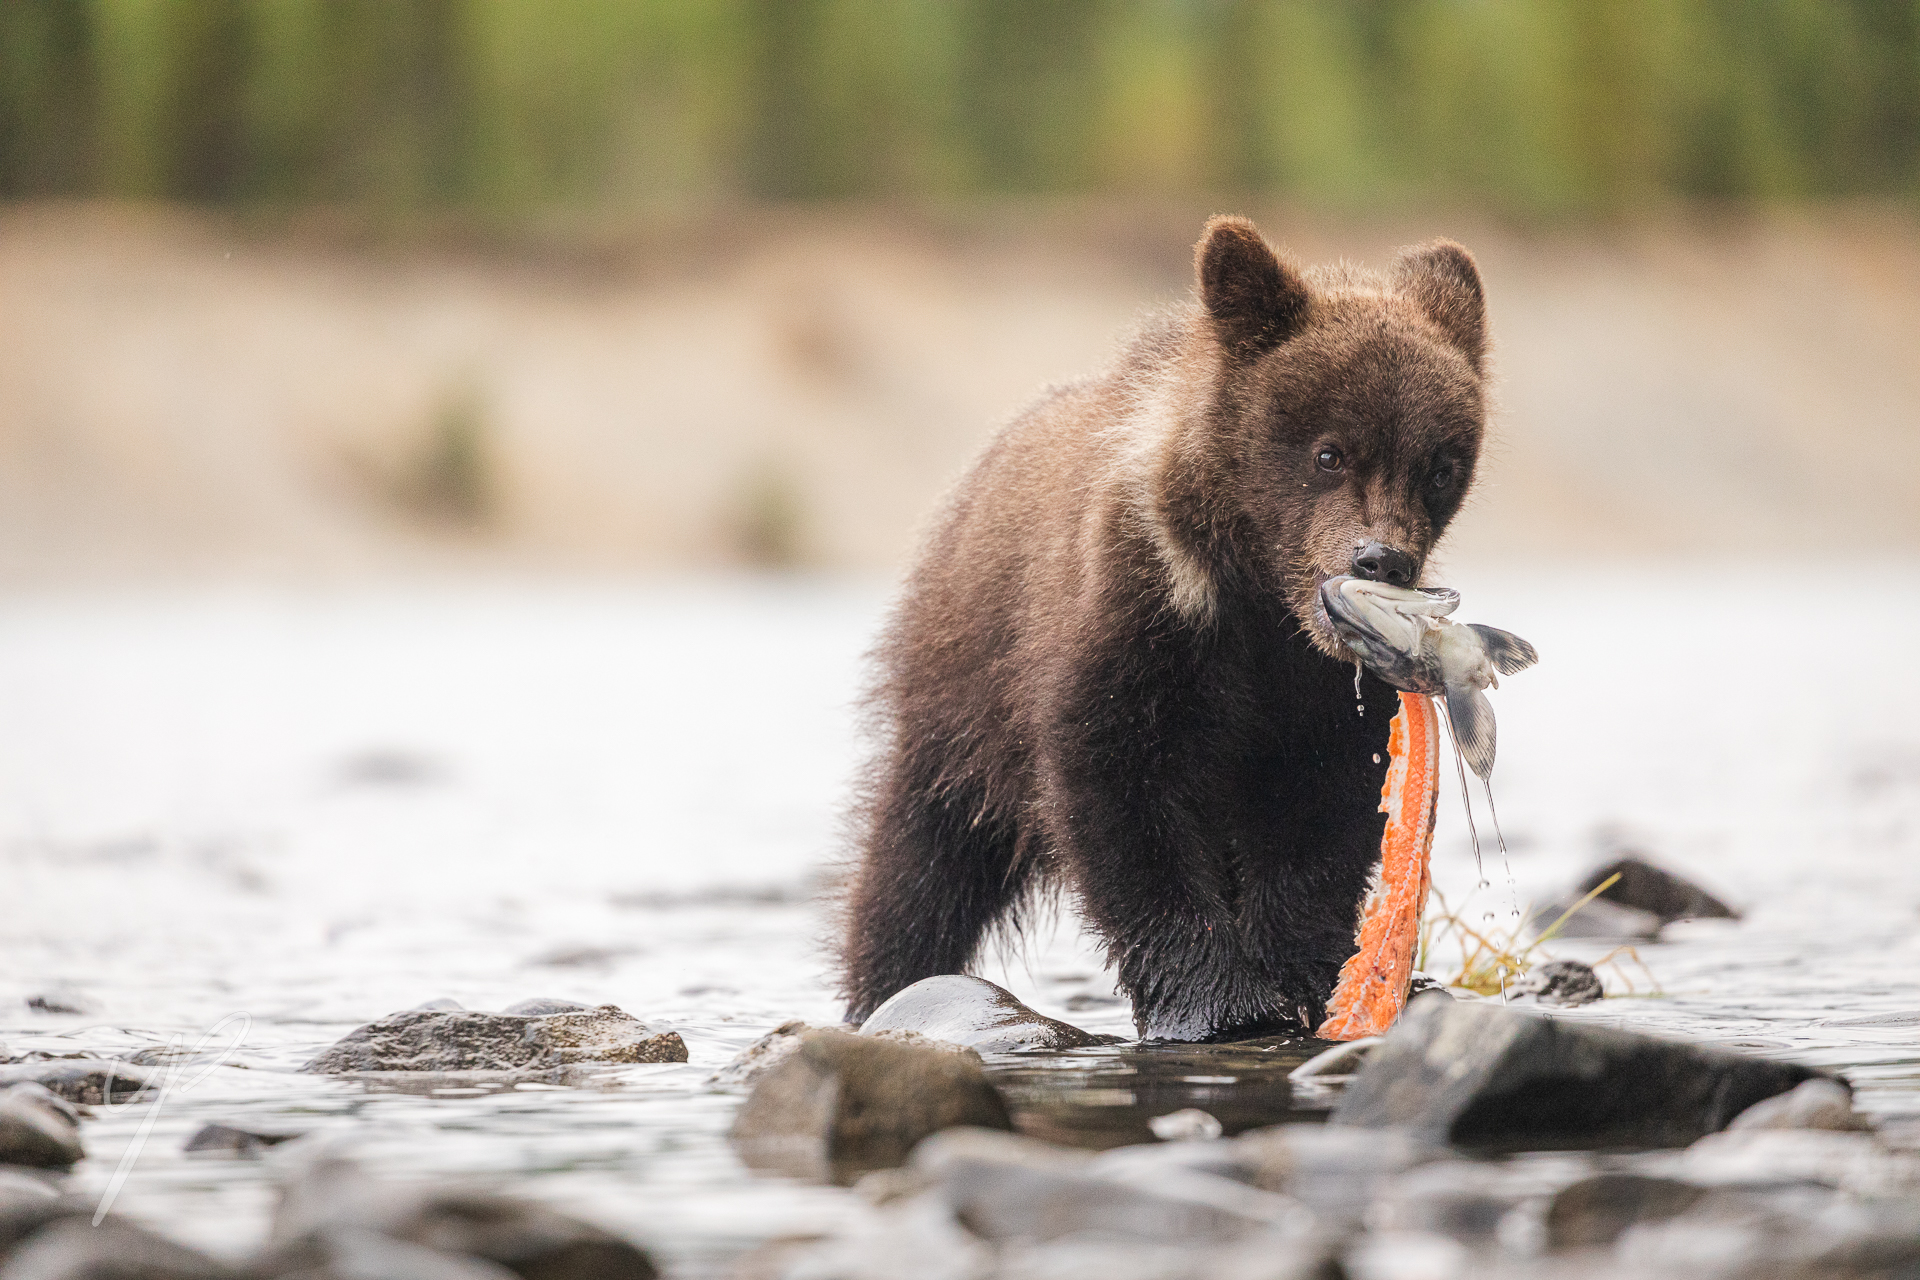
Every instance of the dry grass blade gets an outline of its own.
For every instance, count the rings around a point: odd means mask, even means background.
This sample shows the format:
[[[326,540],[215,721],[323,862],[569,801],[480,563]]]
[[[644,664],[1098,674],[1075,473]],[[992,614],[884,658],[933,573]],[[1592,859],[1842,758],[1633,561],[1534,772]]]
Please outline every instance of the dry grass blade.
[[[1516,980],[1525,976],[1539,957],[1539,949],[1554,938],[1576,912],[1619,880],[1617,872],[1567,907],[1548,926],[1526,941],[1521,940],[1532,914],[1530,910],[1510,930],[1479,929],[1467,921],[1465,909],[1453,910],[1438,889],[1431,891],[1437,907],[1423,924],[1416,967],[1426,970],[1436,941],[1450,939],[1457,944],[1461,958],[1458,970],[1444,982],[1447,986],[1484,996],[1503,995]],[[1658,983],[1632,946],[1622,946],[1606,954],[1594,967],[1611,967],[1627,990],[1622,994],[1646,996],[1659,994]],[[1643,991],[1628,970],[1630,964],[1649,988]]]

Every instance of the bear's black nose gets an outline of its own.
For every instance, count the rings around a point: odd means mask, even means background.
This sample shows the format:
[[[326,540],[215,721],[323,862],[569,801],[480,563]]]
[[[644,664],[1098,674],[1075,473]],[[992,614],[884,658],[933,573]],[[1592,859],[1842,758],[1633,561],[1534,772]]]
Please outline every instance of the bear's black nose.
[[[1378,542],[1368,542],[1356,549],[1351,564],[1352,575],[1365,580],[1380,581],[1399,587],[1411,587],[1419,575],[1420,563],[1411,555]]]

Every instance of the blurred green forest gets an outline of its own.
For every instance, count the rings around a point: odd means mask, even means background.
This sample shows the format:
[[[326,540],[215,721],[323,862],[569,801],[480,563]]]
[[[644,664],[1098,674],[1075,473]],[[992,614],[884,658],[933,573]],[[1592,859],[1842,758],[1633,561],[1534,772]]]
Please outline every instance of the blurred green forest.
[[[103,196],[245,206],[339,205],[518,217],[544,210],[644,208],[723,201],[851,199],[934,200],[1031,193],[1262,192],[1330,206],[1417,200],[1469,201],[1518,215],[1597,214],[1670,199],[1755,201],[1920,194],[1920,0],[563,0],[0,0],[0,197]]]

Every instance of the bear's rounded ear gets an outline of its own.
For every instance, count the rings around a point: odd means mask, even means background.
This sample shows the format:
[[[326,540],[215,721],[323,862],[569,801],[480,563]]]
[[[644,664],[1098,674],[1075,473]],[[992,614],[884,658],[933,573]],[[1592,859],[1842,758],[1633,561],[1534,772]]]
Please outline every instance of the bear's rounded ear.
[[[1310,300],[1309,288],[1299,273],[1279,258],[1248,219],[1218,215],[1210,220],[1196,250],[1196,270],[1201,301],[1222,346],[1237,357],[1257,356],[1291,337],[1304,321]]]
[[[1453,241],[1440,240],[1402,251],[1394,264],[1393,283],[1397,292],[1415,303],[1465,356],[1477,373],[1481,369],[1486,347],[1485,301],[1481,278],[1470,252]]]

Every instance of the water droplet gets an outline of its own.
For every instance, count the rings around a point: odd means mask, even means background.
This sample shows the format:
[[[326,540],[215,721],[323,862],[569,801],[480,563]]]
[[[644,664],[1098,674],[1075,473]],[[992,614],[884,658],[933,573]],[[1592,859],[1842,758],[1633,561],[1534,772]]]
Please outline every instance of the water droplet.
[[[1374,753],[1372,757],[1373,763],[1377,764],[1381,763],[1382,758],[1379,753]]]

